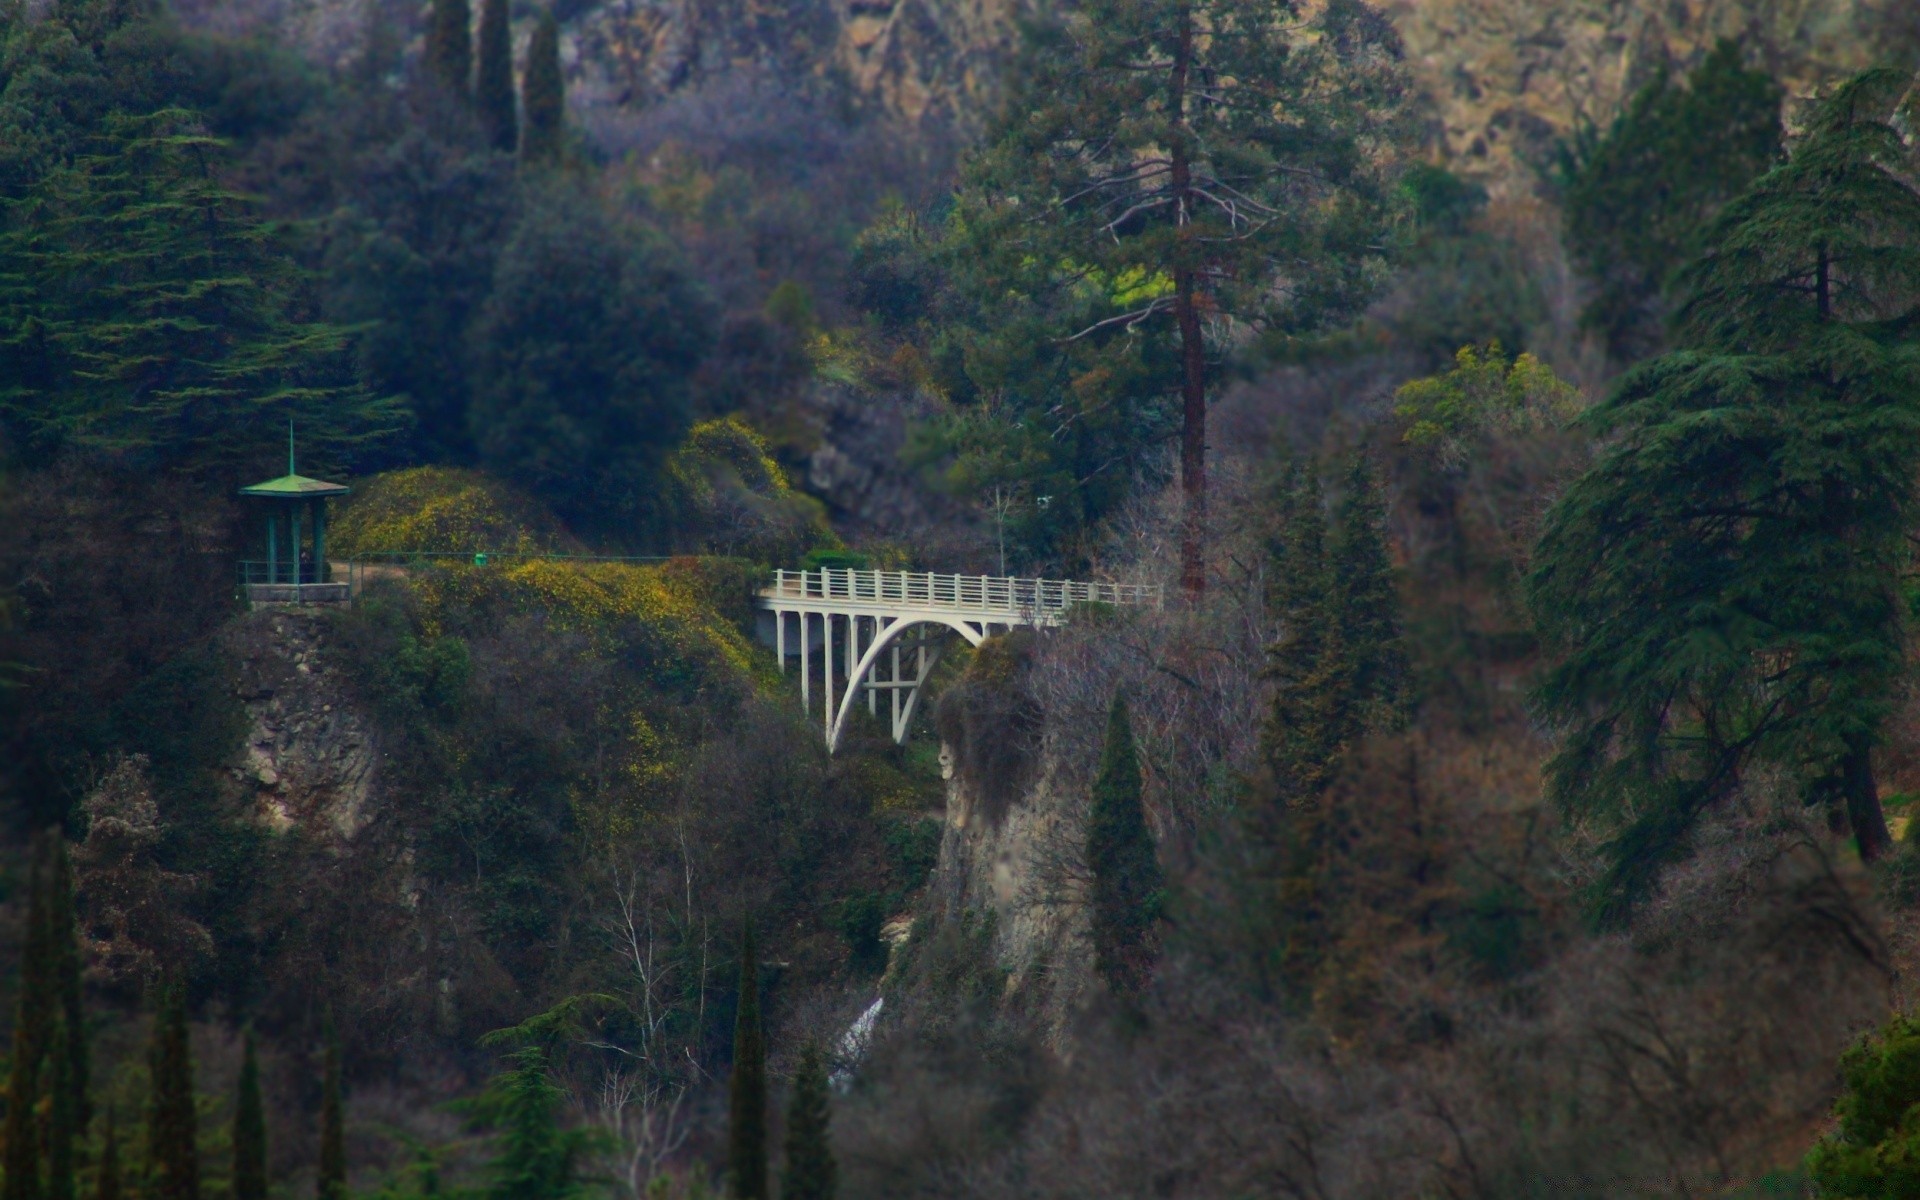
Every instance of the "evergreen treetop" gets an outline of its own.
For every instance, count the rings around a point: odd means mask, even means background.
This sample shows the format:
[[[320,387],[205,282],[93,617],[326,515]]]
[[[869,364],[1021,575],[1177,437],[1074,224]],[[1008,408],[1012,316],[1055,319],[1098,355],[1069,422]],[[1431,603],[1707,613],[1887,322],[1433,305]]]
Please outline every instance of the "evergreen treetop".
[[[1602,911],[1619,916],[1652,886],[1662,865],[1684,852],[1696,820],[1760,762],[1776,768],[1811,801],[1841,806],[1867,859],[1889,846],[1871,764],[1905,659],[1905,614],[1899,588],[1916,511],[1915,471],[1920,469],[1920,258],[1920,163],[1895,107],[1904,77],[1873,71],[1838,88],[1819,108],[1792,156],[1728,206],[1710,232],[1705,255],[1682,276],[1691,289],[1674,326],[1682,348],[1634,369],[1584,421],[1608,441],[1594,466],[1567,488],[1547,517],[1528,584],[1536,622],[1562,656],[1538,688],[1539,705],[1565,734],[1549,778],[1562,802],[1614,821],[1613,869],[1601,888]]]
[[[1110,708],[1106,734],[1087,819],[1086,850],[1090,874],[1089,918],[1097,971],[1117,995],[1129,995],[1143,987],[1151,968],[1147,939],[1163,903],[1163,879],[1142,801],[1142,782],[1129,712],[1124,696],[1116,692]]]
[[[482,0],[476,52],[475,106],[496,150],[512,153],[518,141],[518,122],[513,69],[510,0]]]
[[[727,1193],[736,1200],[769,1200],[766,1134],[766,1099],[765,1046],[760,1017],[757,952],[753,924],[749,919],[744,925],[741,942],[737,1005],[733,1044],[733,1063],[730,1083],[727,1164]]]
[[[198,1135],[191,1054],[184,987],[176,981],[159,982],[150,1059],[151,1096],[147,1121],[146,1183],[142,1193],[146,1200],[199,1200],[201,1190],[197,1149]]]
[[[167,110],[136,117],[109,117],[85,154],[48,174],[8,216],[0,242],[0,419],[31,448],[77,447],[142,454],[168,467],[241,479],[275,462],[290,414],[322,461],[371,446],[395,432],[403,422],[397,402],[369,397],[355,382],[347,330],[306,319],[301,276],[248,203],[218,181],[211,166],[223,150],[191,112]]]
[[[249,1032],[245,1038],[242,1064],[237,1083],[235,1108],[232,1128],[233,1162],[231,1189],[232,1200],[266,1200],[268,1190],[266,1128],[255,1039]]]
[[[817,1044],[809,1041],[802,1050],[787,1114],[785,1166],[780,1193],[781,1200],[833,1200],[837,1193],[837,1168],[830,1144],[831,1105],[825,1060]]]
[[[542,9],[529,42],[523,84],[523,102],[525,121],[521,150],[524,160],[535,163],[552,163],[559,161],[563,150],[566,105],[564,79],[560,62],[558,22],[550,9]]]
[[[431,0],[425,59],[433,78],[450,94],[464,99],[472,96],[472,19],[469,0]]]

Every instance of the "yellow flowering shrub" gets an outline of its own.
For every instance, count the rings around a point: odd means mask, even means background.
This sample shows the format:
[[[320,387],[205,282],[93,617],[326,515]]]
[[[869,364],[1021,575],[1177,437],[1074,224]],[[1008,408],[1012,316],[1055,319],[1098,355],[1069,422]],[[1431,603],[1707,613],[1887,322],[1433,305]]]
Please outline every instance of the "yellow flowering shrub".
[[[330,548],[341,557],[395,552],[552,551],[576,552],[579,548],[557,519],[537,501],[480,472],[449,467],[419,467],[382,474],[356,484],[354,493],[336,515],[330,530]]]
[[[728,416],[697,423],[666,463],[667,505],[678,542],[725,554],[743,554],[767,562],[793,561],[810,546],[837,543],[818,501],[793,489],[784,469],[773,457],[765,439],[736,416]]]

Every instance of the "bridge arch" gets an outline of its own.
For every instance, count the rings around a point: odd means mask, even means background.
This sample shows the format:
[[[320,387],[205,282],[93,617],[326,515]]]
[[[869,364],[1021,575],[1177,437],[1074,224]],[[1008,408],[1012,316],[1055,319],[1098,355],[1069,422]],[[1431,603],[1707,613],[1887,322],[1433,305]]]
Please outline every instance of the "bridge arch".
[[[972,646],[978,647],[988,635],[987,623],[929,614],[895,618],[880,627],[877,635],[858,658],[827,734],[828,752],[837,752],[853,708],[884,652],[894,647],[907,631],[924,626],[942,626],[958,634]],[[937,662],[940,650],[936,647],[933,655],[916,665],[915,677],[896,718],[893,733],[896,741],[903,739],[906,728],[910,725],[927,676]]]

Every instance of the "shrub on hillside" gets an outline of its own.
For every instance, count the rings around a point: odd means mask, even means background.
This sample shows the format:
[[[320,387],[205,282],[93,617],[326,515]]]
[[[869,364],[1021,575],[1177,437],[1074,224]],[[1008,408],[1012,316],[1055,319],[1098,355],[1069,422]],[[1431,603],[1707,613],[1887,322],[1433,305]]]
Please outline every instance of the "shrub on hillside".
[[[549,509],[518,490],[478,471],[431,466],[384,473],[356,485],[354,494],[340,510],[330,530],[330,550],[339,557],[418,551],[450,553],[563,551],[576,553],[580,548]]]

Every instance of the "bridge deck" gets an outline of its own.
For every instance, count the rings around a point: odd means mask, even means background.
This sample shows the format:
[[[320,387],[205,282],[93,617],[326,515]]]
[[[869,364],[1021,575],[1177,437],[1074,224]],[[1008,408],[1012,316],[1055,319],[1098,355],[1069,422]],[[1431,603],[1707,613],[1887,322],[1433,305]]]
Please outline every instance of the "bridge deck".
[[[1056,614],[1080,603],[1159,606],[1162,594],[1159,585],[1148,585],[897,571],[825,569],[816,571],[777,571],[774,581],[760,592],[761,607],[773,609],[844,612],[853,609],[884,612],[933,609],[985,619],[1029,619],[1035,614]]]

